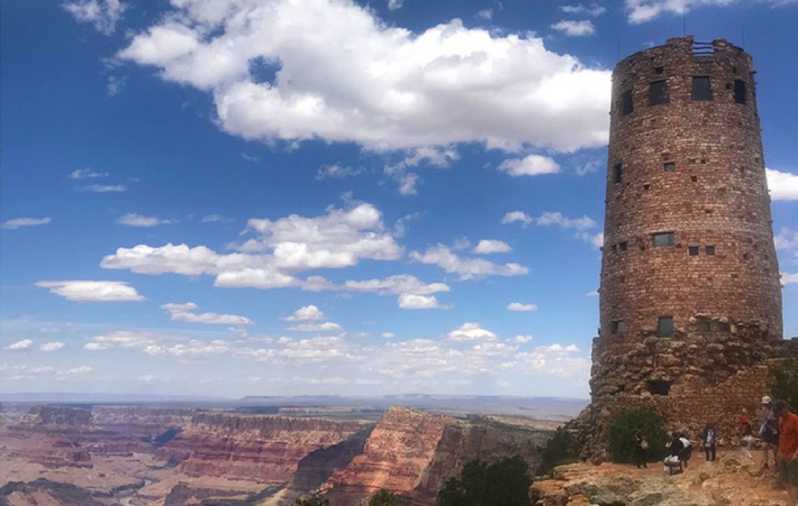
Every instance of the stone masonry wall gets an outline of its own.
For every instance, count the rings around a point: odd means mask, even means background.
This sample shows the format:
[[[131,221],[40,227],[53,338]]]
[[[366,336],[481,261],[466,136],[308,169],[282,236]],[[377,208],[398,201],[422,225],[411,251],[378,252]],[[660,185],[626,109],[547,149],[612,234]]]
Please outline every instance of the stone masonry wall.
[[[774,245],[755,94],[754,71],[750,55],[722,39],[699,48],[690,36],[629,56],[616,66],[614,74],[606,201],[605,234],[600,293],[601,332],[594,348],[594,367],[591,382],[593,400],[690,383],[695,376],[711,383],[719,383],[739,369],[762,361],[766,344],[782,338],[781,289]],[[712,100],[693,100],[693,77],[710,77]],[[672,317],[674,335],[661,338],[656,327],[659,317]],[[654,246],[653,234],[672,232],[673,244]],[[664,87],[661,103],[650,103],[651,85]],[[631,99],[632,111],[624,110],[624,100]]]

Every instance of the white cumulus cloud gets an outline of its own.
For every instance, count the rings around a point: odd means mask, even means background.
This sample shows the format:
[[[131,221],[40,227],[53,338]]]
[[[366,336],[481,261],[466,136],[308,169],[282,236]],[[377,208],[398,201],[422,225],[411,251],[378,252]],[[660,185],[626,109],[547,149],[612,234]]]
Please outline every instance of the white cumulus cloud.
[[[479,323],[473,322],[467,322],[460,327],[450,332],[447,337],[451,340],[456,341],[492,341],[497,339],[496,334],[480,327]]]
[[[564,34],[570,37],[580,37],[589,36],[595,34],[595,28],[593,24],[590,20],[561,20],[556,23],[552,24],[551,28]]]
[[[317,306],[313,305],[307,305],[309,306],[304,306],[298,309],[290,316],[283,318],[287,321],[315,321],[322,320],[324,317],[323,311],[319,310]]]
[[[606,8],[595,2],[588,4],[571,4],[563,5],[559,8],[567,14],[582,15],[587,15],[593,17],[598,17],[606,12]]]
[[[253,321],[246,317],[232,314],[200,313],[195,312],[198,308],[197,304],[190,302],[181,304],[173,303],[164,304],[160,306],[170,314],[171,320],[214,325],[220,325],[241,326],[253,324]]]
[[[489,276],[519,276],[528,274],[528,270],[525,266],[515,263],[498,264],[481,258],[474,258],[461,256],[455,253],[447,246],[439,244],[423,252],[413,251],[410,255],[412,260],[425,264],[437,265],[446,272],[456,274],[462,279],[471,279]]]
[[[46,352],[52,352],[60,350],[65,346],[63,342],[52,341],[54,342],[49,342],[45,343],[40,346],[40,350]]]
[[[504,160],[499,166],[499,170],[513,176],[530,176],[559,173],[560,168],[559,166],[552,158],[535,154],[531,154],[523,158],[517,158]]]
[[[477,254],[486,254],[503,253],[510,252],[512,248],[505,242],[498,240],[480,240],[478,244],[474,247],[473,252]]]
[[[434,295],[423,295],[408,293],[399,295],[398,304],[400,309],[416,310],[419,309],[435,309],[444,308],[439,303],[437,299]]]
[[[534,304],[528,304],[517,302],[513,302],[507,305],[507,310],[515,312],[533,312],[538,310],[538,306]]]
[[[143,296],[138,293],[136,289],[125,282],[115,281],[63,280],[59,281],[40,281],[34,284],[38,287],[49,289],[50,293],[60,295],[68,300],[82,302],[104,302],[127,301],[137,301],[144,300]]]
[[[91,169],[76,169],[67,176],[72,179],[86,179],[101,178],[106,177],[110,174],[107,172],[101,172],[95,171]]]
[[[766,169],[766,174],[768,185],[772,199],[778,201],[798,201],[798,174],[775,170],[776,169]]]
[[[247,139],[296,141],[316,138],[334,142],[354,142],[371,149],[405,149],[477,141],[492,147],[514,148],[527,145],[564,151],[607,145],[610,71],[588,67],[575,57],[546,49],[543,39],[530,34],[500,33],[480,28],[468,28],[457,18],[417,33],[381,21],[373,9],[350,2],[327,0],[308,3],[288,0],[218,0],[212,3],[183,0],[172,2],[174,9],[134,36],[129,45],[116,55],[121,59],[156,68],[161,79],[188,85],[209,93],[214,99],[219,126],[227,132]],[[272,82],[259,82],[250,71],[252,61],[265,61],[278,67]]]
[[[256,236],[238,244],[230,245],[239,252],[220,254],[205,246],[175,245],[171,243],[158,247],[141,244],[131,248],[118,248],[116,253],[102,258],[101,267],[109,269],[125,269],[144,274],[174,273],[192,276],[214,275],[216,286],[270,288],[301,286],[314,290],[329,288],[328,283],[318,283],[319,277],[304,283],[294,277],[296,273],[312,269],[354,267],[361,259],[380,260],[395,260],[401,257],[402,250],[393,237],[385,228],[380,211],[372,205],[363,203],[348,209],[329,209],[325,215],[310,218],[297,215],[292,215],[275,220],[265,219],[249,219],[246,234]]]
[[[30,349],[33,345],[33,341],[29,339],[25,339],[14,342],[8,345],[3,349],[13,351],[18,351]]]

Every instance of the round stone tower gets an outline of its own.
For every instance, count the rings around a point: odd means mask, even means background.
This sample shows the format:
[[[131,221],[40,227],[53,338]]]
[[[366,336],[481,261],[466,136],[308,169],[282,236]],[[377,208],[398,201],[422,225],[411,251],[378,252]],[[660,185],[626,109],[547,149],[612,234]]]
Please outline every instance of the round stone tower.
[[[740,369],[763,360],[767,346],[782,338],[781,286],[774,244],[751,56],[721,38],[710,43],[696,43],[692,37],[683,37],[632,55],[619,62],[614,70],[606,198],[604,241],[600,291],[600,332],[594,343],[591,386],[594,403],[620,395],[668,396],[681,384],[710,385],[723,381]]]

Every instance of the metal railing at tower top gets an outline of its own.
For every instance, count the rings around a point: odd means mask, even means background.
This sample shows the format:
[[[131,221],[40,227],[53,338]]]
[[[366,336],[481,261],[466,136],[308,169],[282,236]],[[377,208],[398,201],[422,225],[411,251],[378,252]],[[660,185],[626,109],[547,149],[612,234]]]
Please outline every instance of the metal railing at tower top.
[[[693,41],[691,50],[694,57],[700,57],[713,56],[715,51],[714,43],[710,42],[703,42]]]

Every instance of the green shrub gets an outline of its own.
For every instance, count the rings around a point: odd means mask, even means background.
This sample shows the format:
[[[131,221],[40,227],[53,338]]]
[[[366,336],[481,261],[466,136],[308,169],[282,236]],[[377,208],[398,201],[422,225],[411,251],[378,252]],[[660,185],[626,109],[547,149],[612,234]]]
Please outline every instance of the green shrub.
[[[368,506],[402,506],[407,503],[399,496],[391,492],[384,489],[381,489],[370,498],[368,502]]]
[[[662,459],[666,452],[667,435],[664,428],[664,419],[653,410],[640,408],[641,409],[628,409],[615,416],[610,422],[609,431],[609,449],[611,461],[622,463],[628,463],[633,462],[636,445],[634,434],[639,431],[645,437],[649,444],[647,452],[648,459],[652,461]]]
[[[575,440],[570,433],[562,427],[559,427],[552,438],[548,440],[540,455],[540,463],[536,471],[538,475],[543,475],[551,473],[552,469],[557,466],[567,463],[574,462],[578,457],[578,451]]]
[[[294,506],[329,506],[329,501],[321,495],[317,494],[312,494],[312,495],[300,498],[295,501]]]
[[[792,360],[785,363],[773,371],[772,396],[776,399],[782,399],[788,402],[793,410],[798,409],[798,360]]]
[[[449,479],[438,494],[437,506],[530,506],[529,489],[532,482],[526,462],[518,456],[503,459],[490,464],[477,460],[469,462],[465,465],[459,477]]]

